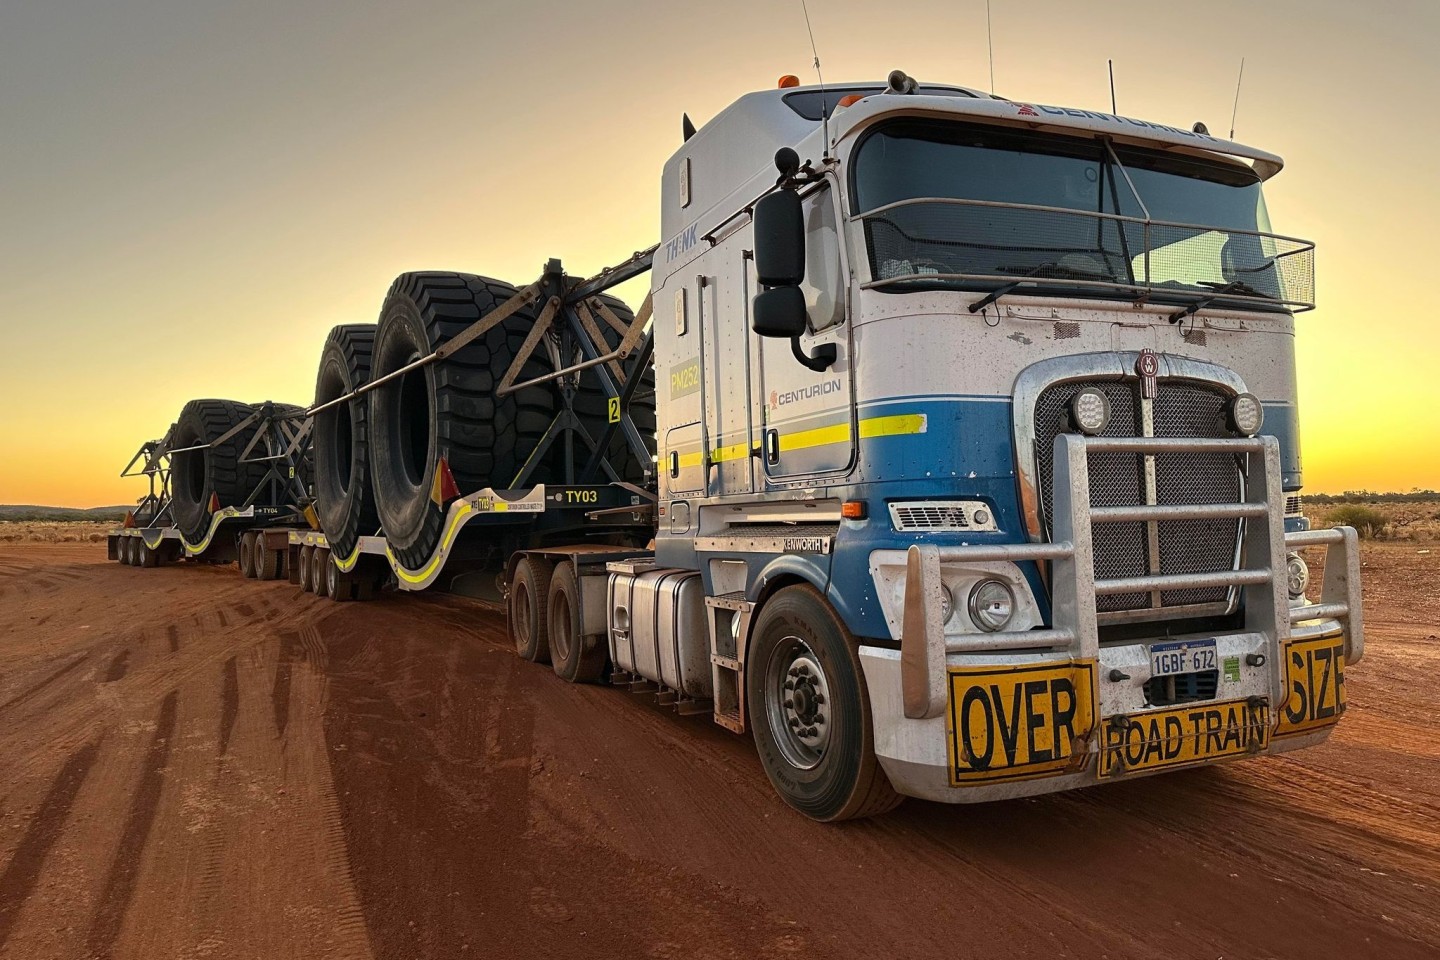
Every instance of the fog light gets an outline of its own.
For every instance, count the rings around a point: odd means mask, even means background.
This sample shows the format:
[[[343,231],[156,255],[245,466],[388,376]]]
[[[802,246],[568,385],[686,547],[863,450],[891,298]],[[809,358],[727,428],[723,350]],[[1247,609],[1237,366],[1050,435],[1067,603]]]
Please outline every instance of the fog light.
[[[1287,586],[1289,597],[1293,600],[1303,598],[1308,587],[1309,573],[1308,566],[1303,559],[1297,553],[1290,553],[1287,557]]]
[[[976,627],[985,632],[998,632],[1008,625],[1013,615],[1015,607],[1013,591],[1007,583],[997,580],[985,580],[976,584],[970,593],[969,602],[969,612],[972,620]]]
[[[1070,411],[1072,424],[1082,433],[1092,436],[1100,434],[1107,426],[1111,413],[1109,401],[1105,394],[1093,388],[1086,388],[1075,394],[1070,401]]]
[[[1231,400],[1228,409],[1228,418],[1232,429],[1244,436],[1255,436],[1263,424],[1263,409],[1259,400],[1253,394],[1240,393]]]

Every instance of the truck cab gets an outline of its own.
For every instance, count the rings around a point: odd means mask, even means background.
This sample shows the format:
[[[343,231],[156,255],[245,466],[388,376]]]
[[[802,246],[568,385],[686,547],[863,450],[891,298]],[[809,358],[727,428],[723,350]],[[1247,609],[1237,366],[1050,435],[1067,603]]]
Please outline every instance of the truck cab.
[[[781,88],[745,95],[691,136],[663,168],[662,235],[653,266],[659,512],[654,567],[698,573],[705,597],[704,635],[673,640],[709,653],[716,720],[753,733],[771,780],[792,805],[821,820],[872,812],[893,794],[962,803],[1045,792],[1317,743],[1344,710],[1343,670],[1364,652],[1354,531],[1311,531],[1298,514],[1301,474],[1293,345],[1299,314],[1313,306],[1313,244],[1271,230],[1263,185],[1283,168],[1278,156],[1206,133],[1093,111],[1008,101],[966,88],[921,85],[898,72],[883,83]],[[1302,546],[1329,549],[1320,601],[1310,600]]]

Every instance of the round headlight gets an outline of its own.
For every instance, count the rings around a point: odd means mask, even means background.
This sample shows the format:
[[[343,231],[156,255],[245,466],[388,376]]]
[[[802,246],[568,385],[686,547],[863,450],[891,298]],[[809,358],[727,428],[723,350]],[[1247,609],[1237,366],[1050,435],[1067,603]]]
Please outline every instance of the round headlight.
[[[976,584],[970,593],[969,602],[969,612],[972,620],[976,627],[985,632],[995,632],[1004,629],[1009,623],[1014,613],[1015,605],[1013,592],[1007,583],[997,580],[985,580]]]
[[[1086,388],[1075,394],[1070,400],[1070,412],[1073,425],[1081,432],[1094,437],[1104,430],[1110,418],[1110,404],[1105,394],[1093,388]]]
[[[941,610],[942,624],[948,624],[953,617],[954,609],[954,602],[953,595],[948,586],[941,584]]]
[[[1259,431],[1263,423],[1263,411],[1260,401],[1253,394],[1241,393],[1234,397],[1229,404],[1228,415],[1231,427],[1243,436],[1255,436]]]
[[[1302,558],[1296,553],[1290,553],[1287,557],[1287,589],[1291,599],[1299,599],[1303,597],[1308,586],[1309,574],[1308,566]]]

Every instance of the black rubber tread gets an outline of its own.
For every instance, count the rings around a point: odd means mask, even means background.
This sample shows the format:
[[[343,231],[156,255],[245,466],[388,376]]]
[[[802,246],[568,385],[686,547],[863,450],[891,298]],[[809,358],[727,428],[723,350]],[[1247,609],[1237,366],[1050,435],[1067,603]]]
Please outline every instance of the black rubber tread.
[[[157,568],[160,564],[160,560],[158,551],[153,550],[141,540],[138,548],[138,565],[144,568]]]
[[[746,694],[750,726],[763,767],[780,796],[799,812],[819,821],[837,821],[873,816],[892,810],[903,801],[888,780],[874,752],[874,734],[869,697],[858,653],[858,644],[818,591],[807,584],[784,588],[771,597],[761,609],[746,654]],[[832,703],[828,721],[832,724],[830,749],[816,767],[805,771],[791,765],[775,744],[764,699],[766,664],[772,649],[787,636],[799,636],[807,642],[826,671]]]
[[[409,569],[421,566],[438,546],[445,510],[430,499],[438,461],[445,458],[461,495],[486,487],[508,488],[550,423],[555,411],[555,392],[544,384],[497,398],[494,392],[535,321],[529,304],[446,360],[430,364],[369,394],[372,485],[378,517],[397,559]],[[377,379],[440,347],[514,295],[516,288],[497,280],[451,272],[404,273],[393,282],[380,316],[372,353],[372,379]],[[426,433],[409,443],[402,417],[409,376],[420,378],[430,408]],[[521,369],[520,380],[543,375],[547,367],[532,357]]]
[[[608,458],[623,480],[638,482],[644,478],[646,468],[654,469],[652,460],[655,449],[656,405],[654,368],[652,363],[645,368],[629,408],[630,417],[646,442],[649,454],[644,462],[634,454],[624,436],[617,430],[608,448]],[[608,424],[609,398],[602,385],[598,371],[593,367],[580,373],[573,407],[591,435],[598,439]],[[597,295],[622,323],[629,325],[634,317],[633,311],[619,298],[606,294]],[[624,336],[596,313],[592,313],[608,348],[614,350],[621,342]],[[583,443],[576,443],[574,469],[579,472],[589,460],[590,452]],[[557,472],[554,483],[563,480],[564,453],[562,444],[557,444],[558,452],[552,459],[551,468]],[[620,363],[626,370],[636,357],[633,352],[630,357]],[[613,378],[613,371],[607,363],[606,370]],[[603,474],[597,480],[604,483]]]
[[[340,570],[337,564],[332,561],[325,565],[326,587],[325,593],[328,598],[336,602],[342,602],[351,600],[353,595],[353,581]]]
[[[300,548],[298,557],[299,571],[299,584],[302,592],[314,593],[313,578],[313,555],[316,549],[312,546],[306,545]]]
[[[550,657],[553,669],[558,677],[572,683],[589,683],[598,681],[604,676],[608,657],[608,650],[604,636],[584,636],[581,609],[580,589],[574,565],[568,561],[557,564],[551,578],[546,606],[546,620],[550,633]],[[568,623],[556,619],[554,605],[561,594],[565,595],[570,614]],[[571,641],[567,651],[554,643],[557,629],[568,631]]]
[[[269,548],[266,538],[263,534],[257,534],[254,543],[254,556],[253,563],[256,578],[260,580],[272,580],[281,578],[283,563],[283,552]]]
[[[537,663],[550,663],[547,616],[549,590],[554,566],[543,557],[526,556],[519,561],[512,579],[508,599],[508,627],[517,653],[522,659]],[[523,639],[517,632],[515,626],[519,619],[517,607],[523,601],[530,607],[528,619],[531,625],[531,636]]]
[[[326,568],[330,563],[330,551],[326,549],[317,547],[312,554],[311,563],[311,579],[314,593],[318,596],[324,597],[328,596],[327,588],[328,584],[326,572]]]
[[[337,407],[315,415],[313,433],[314,486],[315,508],[322,528],[333,550],[345,558],[351,555],[361,536],[372,534],[380,527],[373,494],[370,460],[369,402],[362,396],[344,407]],[[333,328],[325,341],[317,375],[315,402],[316,406],[347,394],[369,381],[376,324],[347,324]],[[342,465],[348,464],[348,481]]]
[[[255,532],[248,531],[241,534],[240,541],[237,551],[237,562],[242,576],[247,579],[256,579],[256,574],[254,550]]]
[[[212,494],[217,496],[221,506],[238,506],[249,496],[265,473],[264,463],[239,463],[239,456],[253,436],[253,428],[248,427],[216,447],[177,454],[172,460],[172,512],[176,525],[188,540],[194,542],[204,536],[210,525],[210,503]],[[179,449],[215,441],[254,412],[251,405],[236,401],[219,399],[197,399],[185,404],[176,420],[171,447]]]

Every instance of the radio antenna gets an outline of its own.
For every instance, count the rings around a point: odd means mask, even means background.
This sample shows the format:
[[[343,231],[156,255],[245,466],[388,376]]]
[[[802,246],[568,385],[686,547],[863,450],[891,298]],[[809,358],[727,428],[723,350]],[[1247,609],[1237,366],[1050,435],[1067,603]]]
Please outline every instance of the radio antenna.
[[[824,153],[828,156],[829,150],[828,121],[829,105],[821,70],[821,64],[808,12],[808,7],[805,0],[801,0],[802,9],[812,50],[814,68],[817,74],[822,97],[822,134],[824,142]]]
[[[1229,138],[1233,141],[1235,134],[1235,124],[1238,113],[1238,106],[1243,78],[1245,59],[1246,58],[1242,57],[1238,76],[1233,108],[1232,109],[1232,121]]]
[[[1113,59],[1108,59],[1107,63],[1109,74],[1110,95],[1112,107],[1112,115],[1118,114],[1116,103],[1115,87],[1113,65]]]
[[[991,4],[990,0],[986,0],[986,11],[987,43],[989,67],[989,79],[990,91],[993,97],[995,90],[994,67],[993,40],[993,35],[991,23]]]

